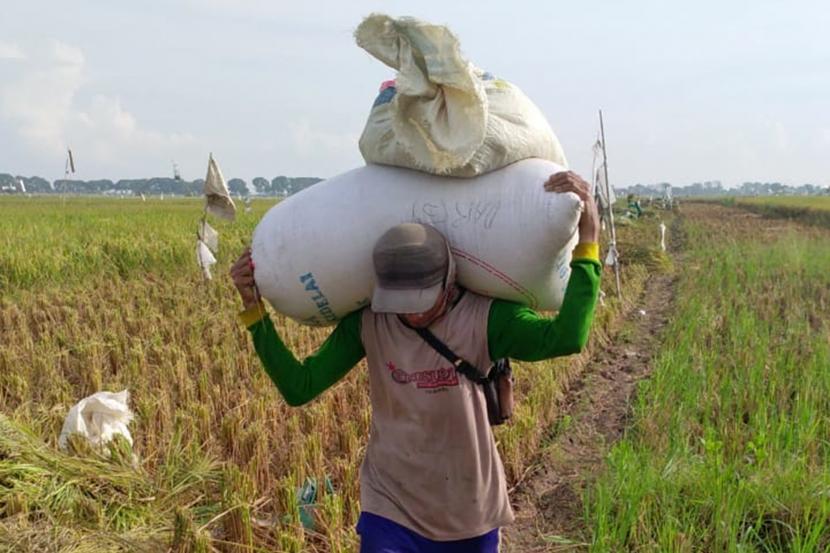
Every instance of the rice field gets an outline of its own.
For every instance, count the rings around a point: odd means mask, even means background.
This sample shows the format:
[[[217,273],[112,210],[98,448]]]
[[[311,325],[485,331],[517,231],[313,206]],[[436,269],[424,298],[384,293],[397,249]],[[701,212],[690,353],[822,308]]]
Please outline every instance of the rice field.
[[[213,282],[204,282],[196,265],[194,238],[202,204],[188,199],[2,198],[0,205],[0,551],[31,552],[213,551],[350,552],[357,548],[354,526],[359,511],[357,473],[370,424],[365,370],[355,370],[335,388],[304,408],[288,408],[260,366],[246,332],[237,324],[238,299],[226,273],[271,201],[254,201],[252,214],[241,214],[236,223],[215,223],[222,239]],[[496,433],[511,483],[523,477],[546,429],[558,414],[556,400],[569,379],[583,368],[588,352],[578,357],[534,364],[516,364],[518,407],[513,421]],[[127,389],[131,395],[133,448],[117,440],[107,452],[96,452],[75,439],[67,453],[59,450],[56,443],[66,413],[77,400],[97,391]],[[658,249],[656,216],[621,229],[620,242],[632,245],[624,277],[625,298],[637,298],[650,270],[665,270],[671,263]],[[327,334],[274,316],[278,330],[298,356],[310,353]],[[619,304],[610,294],[598,313],[591,348],[603,347],[631,300]],[[312,505],[306,506],[298,491],[312,481],[319,483]]]
[[[807,227],[712,205],[684,205],[685,247],[674,315],[658,355],[652,377],[641,386],[629,433],[610,452],[605,473],[588,495],[586,521],[593,531],[591,551],[730,552],[821,552],[830,550],[830,323],[830,231],[816,227]]]
[[[355,370],[332,390],[303,408],[288,408],[262,369],[245,330],[237,324],[238,298],[225,272],[272,201],[261,200],[233,223],[215,223],[222,240],[213,282],[204,282],[195,262],[194,236],[202,204],[190,199],[0,198],[0,551],[354,552],[358,544],[353,527],[359,514],[357,473],[370,423],[365,370]],[[830,549],[830,284],[830,231],[808,218],[775,219],[714,204],[683,204],[679,215],[653,211],[619,228],[625,302],[614,300],[611,272],[605,270],[605,304],[599,308],[589,351],[573,358],[516,366],[518,406],[514,421],[496,431],[511,486],[525,477],[549,426],[564,417],[555,401],[596,351],[610,342],[652,273],[673,271],[678,277],[674,310],[655,360],[653,376],[641,384],[626,437],[610,449],[603,471],[585,495],[586,542],[551,546],[551,550],[707,552],[818,552]],[[78,440],[62,452],[56,442],[67,410],[79,399],[99,390],[131,392],[133,448],[118,440],[103,453]],[[327,334],[274,315],[278,330],[298,356],[311,352]],[[658,223],[669,222],[676,249],[667,255],[659,251]],[[317,497],[308,506],[299,495],[314,479]]]
[[[830,196],[767,196],[765,197],[757,197],[741,198],[736,200],[738,204],[757,205],[776,206],[821,210],[826,211],[830,210]]]
[[[725,205],[731,205],[772,218],[796,219],[801,222],[830,228],[830,196],[766,196],[762,197],[733,198],[725,201]]]
[[[72,196],[44,196],[29,198],[17,196],[0,197],[0,251],[0,290],[4,296],[28,290],[75,285],[92,279],[107,280],[143,277],[149,274],[162,279],[189,272],[195,255],[194,241],[197,221],[201,213],[202,201],[193,198],[165,199],[151,197],[144,201],[139,198],[110,199]],[[245,245],[256,223],[274,201],[259,200],[253,202],[251,215],[240,212],[236,222],[230,224],[222,220],[210,221],[222,235],[222,256],[228,258]]]

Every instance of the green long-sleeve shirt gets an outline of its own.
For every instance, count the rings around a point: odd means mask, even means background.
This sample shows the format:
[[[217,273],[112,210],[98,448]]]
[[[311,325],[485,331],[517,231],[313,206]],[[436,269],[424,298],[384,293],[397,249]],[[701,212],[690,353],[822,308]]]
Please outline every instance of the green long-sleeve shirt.
[[[510,358],[526,361],[535,361],[579,352],[586,344],[593,317],[599,286],[601,267],[597,257],[597,246],[591,243],[590,248],[576,249],[571,266],[572,270],[561,308],[554,318],[545,317],[529,308],[510,301],[493,300],[488,317],[488,347],[491,359]],[[278,335],[271,320],[262,309],[243,313],[242,318],[252,335],[256,351],[267,373],[289,405],[296,406],[310,401],[344,377],[365,355],[361,337],[361,310],[351,313],[342,319],[316,352],[300,362],[285,345]]]

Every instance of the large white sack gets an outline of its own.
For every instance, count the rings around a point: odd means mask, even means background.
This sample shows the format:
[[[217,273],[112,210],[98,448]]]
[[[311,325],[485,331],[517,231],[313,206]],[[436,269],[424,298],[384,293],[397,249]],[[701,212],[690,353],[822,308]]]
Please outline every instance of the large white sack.
[[[441,177],[410,170],[377,165],[361,167],[319,183],[277,204],[265,215],[253,234],[252,255],[259,292],[280,312],[309,325],[330,325],[350,312],[368,304],[375,284],[371,253],[376,240],[390,227],[405,222],[420,222],[434,225],[449,239],[458,268],[458,279],[464,287],[488,296],[512,300],[542,309],[559,309],[569,274],[570,253],[574,245],[581,203],[575,193],[559,194],[544,191],[543,184],[549,176],[563,168],[546,160],[530,159],[473,179]]]
[[[111,440],[116,434],[120,434],[132,445],[133,441],[128,426],[133,417],[128,405],[129,394],[127,389],[117,393],[109,392],[98,392],[81,400],[71,408],[65,420],[59,439],[59,447],[66,448],[68,437],[72,434],[79,434],[85,437],[94,446],[102,446]]]
[[[354,33],[357,43],[380,61],[398,71],[395,82],[384,83],[374,104],[359,142],[361,152],[367,163],[377,163],[415,169],[441,175],[472,177],[503,167],[521,159],[534,158],[546,159],[567,167],[565,155],[545,116],[519,88],[502,79],[497,79],[477,68],[461,56],[458,40],[448,28],[407,17],[395,19],[385,15],[375,14],[366,18]]]

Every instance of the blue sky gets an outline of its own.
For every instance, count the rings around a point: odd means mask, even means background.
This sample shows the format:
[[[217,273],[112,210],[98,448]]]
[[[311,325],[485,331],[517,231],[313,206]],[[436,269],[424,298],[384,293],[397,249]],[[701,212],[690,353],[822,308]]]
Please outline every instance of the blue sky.
[[[458,35],[466,56],[477,65],[520,86],[543,110],[562,143],[574,170],[589,175],[599,107],[604,109],[611,179],[617,185],[669,181],[677,184],[718,179],[731,186],[750,179],[830,185],[830,4],[819,2],[685,2],[421,1],[417,2],[208,0],[130,2],[75,0],[68,2],[30,0],[3,5],[4,32],[0,37],[0,172],[62,178],[66,146],[74,150],[80,179],[169,175],[175,159],[185,178],[204,177],[208,152],[213,152],[227,176],[333,176],[363,163],[356,144],[379,83],[394,74],[355,45],[351,34],[364,15],[374,12],[412,16],[447,25]]]

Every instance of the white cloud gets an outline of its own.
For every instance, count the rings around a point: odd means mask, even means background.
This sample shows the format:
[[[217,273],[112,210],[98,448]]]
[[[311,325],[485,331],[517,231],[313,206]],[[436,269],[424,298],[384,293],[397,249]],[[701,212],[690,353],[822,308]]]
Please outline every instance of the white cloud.
[[[116,170],[123,165],[124,158],[159,157],[167,159],[171,149],[195,144],[195,138],[188,134],[163,133],[142,128],[134,115],[123,107],[119,98],[97,94],[87,101],[79,100],[79,92],[86,84],[86,61],[83,52],[77,47],[55,41],[25,61],[16,78],[12,77],[0,93],[0,118],[14,129],[16,136],[36,158],[45,160],[62,158],[67,147],[83,155],[88,167],[100,175],[101,169]]]
[[[52,48],[53,59],[58,65],[77,66],[83,66],[85,62],[85,59],[82,51],[78,48],[58,41],[53,41]]]
[[[301,155],[339,154],[353,149],[358,144],[359,134],[355,133],[336,133],[313,128],[308,120],[304,119],[294,123],[290,127],[294,145],[297,153]]]
[[[318,174],[331,175],[363,163],[359,153],[358,144],[360,134],[355,132],[332,132],[314,127],[306,118],[292,123],[289,127],[291,142],[290,146],[300,161],[323,161],[324,165],[313,167],[306,165],[299,165],[301,171],[307,172],[316,170]]]
[[[773,151],[784,152],[790,149],[791,143],[791,137],[789,132],[785,125],[778,121],[766,123],[767,130],[771,138],[771,148]]]
[[[88,156],[96,163],[105,164],[125,156],[136,157],[156,154],[167,157],[171,150],[196,143],[193,135],[172,133],[166,134],[140,128],[134,116],[123,108],[119,99],[101,95],[95,95],[86,110],[73,112],[66,126],[67,134],[71,136],[74,144],[83,145]]]
[[[82,84],[84,59],[81,50],[55,41],[45,52],[25,65],[19,78],[7,83],[0,97],[0,115],[15,127],[20,138],[32,147],[45,153],[58,153],[65,147],[66,142],[63,131],[71,112],[73,98]]]
[[[26,54],[21,50],[17,44],[0,42],[0,60],[26,60]]]

